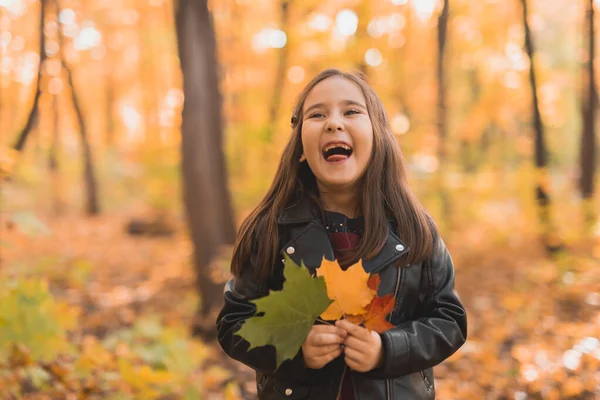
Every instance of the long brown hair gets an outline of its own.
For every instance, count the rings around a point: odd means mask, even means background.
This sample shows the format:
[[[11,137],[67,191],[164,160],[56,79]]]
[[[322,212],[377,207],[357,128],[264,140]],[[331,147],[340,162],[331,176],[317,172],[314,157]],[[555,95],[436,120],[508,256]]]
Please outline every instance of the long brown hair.
[[[342,77],[358,85],[364,95],[374,134],[373,148],[370,161],[361,181],[362,197],[359,201],[360,212],[365,218],[365,229],[356,251],[356,258],[370,258],[379,252],[387,240],[390,218],[394,221],[399,237],[411,248],[404,263],[413,263],[424,259],[432,253],[436,228],[434,223],[408,186],[405,163],[400,148],[393,135],[385,110],[379,98],[360,73],[350,73],[335,69],[326,69],[310,81],[298,96],[292,115],[292,135],[284,149],[273,181],[264,198],[242,224],[239,230],[233,253],[231,270],[234,275],[240,276],[247,261],[254,258],[256,278],[264,280],[271,274],[278,258],[278,218],[281,212],[303,196],[309,196],[319,205],[316,179],[306,162],[298,162],[303,151],[301,137],[304,103],[311,90],[320,82],[331,77]]]

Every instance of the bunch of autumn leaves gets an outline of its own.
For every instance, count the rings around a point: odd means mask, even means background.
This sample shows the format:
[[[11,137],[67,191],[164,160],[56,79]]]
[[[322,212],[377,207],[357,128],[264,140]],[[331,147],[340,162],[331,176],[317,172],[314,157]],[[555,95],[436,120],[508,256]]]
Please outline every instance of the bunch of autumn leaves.
[[[381,279],[378,274],[369,275],[364,269],[361,261],[343,270],[336,261],[323,260],[321,266],[317,269],[316,277],[311,276],[308,268],[295,264],[288,256],[285,263],[284,272],[285,282],[281,291],[271,291],[267,296],[251,301],[257,308],[255,314],[244,322],[237,334],[250,343],[249,350],[256,347],[270,345],[275,346],[277,366],[287,359],[291,359],[296,355],[315,321],[326,323],[342,318],[371,330],[381,333],[393,327],[385,318],[393,311],[395,300],[392,293],[378,298],[377,291]]]

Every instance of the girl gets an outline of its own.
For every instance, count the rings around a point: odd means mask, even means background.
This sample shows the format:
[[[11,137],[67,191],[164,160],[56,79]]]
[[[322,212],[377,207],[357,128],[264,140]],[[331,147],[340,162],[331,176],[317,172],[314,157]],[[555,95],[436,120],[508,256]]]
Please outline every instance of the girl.
[[[300,94],[292,116],[292,136],[284,151],[274,180],[264,199],[241,225],[232,259],[232,279],[226,284],[223,307],[217,319],[219,342],[228,355],[256,370],[258,399],[389,400],[435,399],[435,392],[432,368],[454,353],[466,340],[467,330],[466,313],[454,289],[454,270],[452,261],[434,223],[408,187],[404,161],[390,128],[382,103],[373,90],[360,75],[329,69],[316,76]],[[396,327],[380,334],[344,320],[337,321],[335,325],[315,324],[295,358],[284,362],[276,370],[274,346],[262,346],[248,351],[249,343],[235,335],[245,320],[254,314],[255,306],[248,301],[283,288],[283,253],[315,272],[324,257],[346,267],[362,259],[365,272],[380,274],[379,296],[394,293],[395,307],[388,319]]]

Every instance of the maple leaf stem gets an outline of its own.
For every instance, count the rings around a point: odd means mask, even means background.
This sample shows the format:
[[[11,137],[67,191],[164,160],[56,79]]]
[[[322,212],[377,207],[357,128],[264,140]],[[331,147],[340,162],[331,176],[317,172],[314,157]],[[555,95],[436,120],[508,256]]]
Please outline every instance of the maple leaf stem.
[[[332,325],[332,326],[335,325],[327,321],[322,319],[321,317],[317,317],[316,320],[325,324]]]

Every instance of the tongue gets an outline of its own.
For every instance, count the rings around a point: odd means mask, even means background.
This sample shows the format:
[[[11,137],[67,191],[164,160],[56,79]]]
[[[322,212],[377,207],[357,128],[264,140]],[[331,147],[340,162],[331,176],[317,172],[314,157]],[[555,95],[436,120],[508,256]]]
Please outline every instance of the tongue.
[[[341,161],[347,159],[348,157],[347,155],[336,154],[329,156],[327,159],[328,162],[332,162]]]

